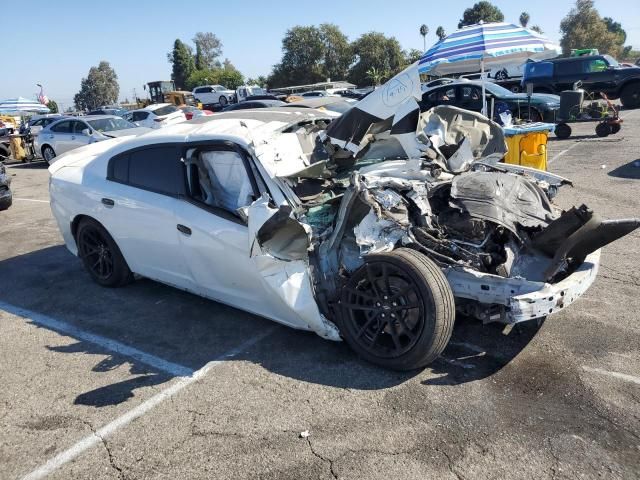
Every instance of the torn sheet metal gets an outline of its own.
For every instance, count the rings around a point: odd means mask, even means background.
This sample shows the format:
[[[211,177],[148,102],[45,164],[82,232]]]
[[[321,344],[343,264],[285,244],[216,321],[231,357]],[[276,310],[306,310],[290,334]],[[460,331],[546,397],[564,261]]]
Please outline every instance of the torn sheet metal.
[[[356,241],[360,248],[361,255],[365,255],[375,253],[388,252],[393,250],[395,246],[402,238],[406,236],[406,231],[401,228],[398,224],[391,220],[383,218],[379,219],[372,209],[354,229]]]
[[[534,183],[521,176],[494,172],[470,172],[457,176],[452,180],[450,205],[466,212],[475,217],[491,221],[503,226],[518,235],[517,227],[545,227],[555,216],[553,209],[545,193]]]
[[[270,236],[262,228],[285,210],[270,207],[268,194],[264,194],[261,198],[252,203],[247,212],[250,249],[250,255],[265,286],[267,291],[272,293],[287,307],[290,317],[295,316],[294,321],[298,328],[309,329],[326,339],[340,341],[340,336],[337,327],[320,313],[314,294],[309,269],[307,253],[308,243],[298,241],[294,242],[297,247],[299,259],[281,260],[272,255],[268,251],[272,246],[261,245],[258,239],[261,235],[268,237],[267,241],[273,241],[277,235]],[[285,245],[281,244],[280,239],[276,245],[287,250],[289,258],[293,258],[292,249],[293,244]],[[311,231],[304,228],[305,233]]]
[[[468,136],[473,156],[477,159],[493,154],[499,154],[500,158],[506,154],[507,149],[502,128],[497,124],[479,113],[450,106],[439,106],[429,110],[421,116],[418,126],[418,133],[423,133],[430,137],[431,141],[439,146],[443,144],[452,145],[458,144]]]
[[[406,117],[406,112],[411,110],[411,106],[422,99],[422,93],[417,63],[414,63],[360,101],[352,108],[340,117],[332,121],[325,132],[326,138],[331,144],[356,154],[365,147],[368,141],[364,137],[375,130],[376,126],[387,123],[390,127],[396,114],[400,112],[401,118]],[[397,133],[409,133],[398,128]],[[409,107],[400,106],[405,102],[409,103]],[[415,133],[415,126],[412,131]]]

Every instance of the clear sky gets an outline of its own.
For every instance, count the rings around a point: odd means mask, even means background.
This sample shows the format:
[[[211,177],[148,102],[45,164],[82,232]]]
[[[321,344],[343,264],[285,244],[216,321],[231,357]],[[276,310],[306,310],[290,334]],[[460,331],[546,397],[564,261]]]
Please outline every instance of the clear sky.
[[[133,97],[133,88],[141,96],[143,83],[170,78],[170,66],[166,57],[176,37],[189,42],[197,31],[212,31],[223,41],[223,54],[246,76],[266,75],[281,58],[281,41],[286,29],[296,25],[309,25],[329,22],[337,24],[351,41],[367,31],[380,31],[399,40],[403,48],[423,48],[418,26],[428,24],[427,48],[436,41],[435,30],[441,24],[449,34],[455,29],[464,9],[472,5],[474,0],[389,0],[311,2],[305,1],[242,1],[185,0],[179,1],[101,0],[30,1],[26,10],[19,3],[3,0],[2,42],[5,67],[0,78],[0,99],[18,96],[33,97],[38,90],[35,83],[42,83],[48,96],[67,107],[72,104],[74,94],[79,90],[81,78],[101,60],[109,60],[119,77],[121,99]],[[516,23],[521,12],[526,9],[531,17],[530,25],[539,24],[550,39],[559,40],[559,22],[575,2],[571,0],[539,0],[533,1],[493,0],[505,15],[505,20]],[[622,23],[628,35],[627,43],[640,50],[640,0],[596,0],[595,5],[602,16],[609,16]]]

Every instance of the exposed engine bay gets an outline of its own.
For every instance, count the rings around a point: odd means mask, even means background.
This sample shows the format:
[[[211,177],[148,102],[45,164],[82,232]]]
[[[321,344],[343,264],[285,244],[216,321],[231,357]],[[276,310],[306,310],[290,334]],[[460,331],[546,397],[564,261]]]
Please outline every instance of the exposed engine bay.
[[[309,237],[308,252],[315,292],[321,312],[328,318],[335,318],[343,286],[369,255],[392,251],[400,247],[417,250],[437,264],[445,274],[456,299],[456,309],[484,320],[512,323],[545,316],[567,305],[584,292],[595,278],[599,261],[599,248],[640,227],[638,219],[603,221],[585,205],[562,211],[551,202],[561,186],[570,185],[567,179],[542,171],[499,163],[507,151],[501,127],[480,114],[452,107],[437,107],[412,117],[408,133],[395,131],[393,122],[373,123],[363,135],[356,151],[335,144],[321,125],[311,124],[299,127],[296,132],[309,159],[309,167],[280,178],[295,194],[300,203],[295,213],[300,223],[309,227],[298,232]],[[272,243],[269,252],[280,259],[291,259],[292,245],[301,243],[292,240]],[[270,233],[259,232],[258,241],[265,243],[279,227],[271,224]]]

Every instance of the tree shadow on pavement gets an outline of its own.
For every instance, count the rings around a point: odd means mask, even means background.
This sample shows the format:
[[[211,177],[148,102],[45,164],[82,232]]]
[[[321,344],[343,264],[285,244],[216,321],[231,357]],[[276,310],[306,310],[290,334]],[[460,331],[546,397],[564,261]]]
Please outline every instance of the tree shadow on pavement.
[[[624,165],[618,167],[612,170],[608,174],[609,176],[628,179],[640,179],[640,159],[636,159]]]
[[[143,278],[121,289],[105,289],[92,282],[79,261],[60,244],[0,261],[0,300],[15,310],[25,309],[35,313],[33,320],[25,313],[25,320],[40,328],[57,331],[36,319],[36,315],[43,315],[85,332],[115,341],[195,372],[211,361],[220,359],[243,343],[270,328],[273,332],[247,350],[234,355],[231,360],[252,362],[274,373],[301,381],[348,389],[375,390],[397,386],[418,375],[438,374],[438,378],[426,380],[424,384],[434,386],[468,382],[489,376],[503,367],[527,345],[538,329],[531,326],[515,329],[507,335],[496,324],[484,326],[478,321],[462,319],[457,322],[451,344],[439,359],[424,371],[400,372],[383,369],[358,358],[345,343],[324,340],[314,334],[274,325],[271,321]],[[134,396],[135,389],[165,383],[176,376],[89,341],[76,338],[74,344],[48,346],[51,351],[74,355],[85,353],[90,362],[96,354],[101,358],[91,369],[98,375],[105,374],[124,366],[133,377],[80,394],[74,403],[99,407],[119,404]]]

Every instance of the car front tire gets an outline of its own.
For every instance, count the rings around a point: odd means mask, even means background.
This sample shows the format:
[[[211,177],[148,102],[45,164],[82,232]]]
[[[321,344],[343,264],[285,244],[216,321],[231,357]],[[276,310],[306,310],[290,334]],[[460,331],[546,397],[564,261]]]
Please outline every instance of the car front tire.
[[[78,255],[81,259],[86,269],[94,281],[104,287],[119,287],[132,281],[133,275],[116,243],[104,227],[94,219],[85,218],[80,221],[76,233],[76,242],[78,249]]]
[[[365,264],[355,271],[343,289],[340,302],[341,312],[339,324],[341,334],[353,350],[364,359],[383,367],[398,370],[410,370],[423,367],[434,361],[446,347],[452,334],[455,317],[455,305],[452,291],[446,278],[438,266],[423,254],[414,250],[402,248],[389,253],[372,255],[365,258]]]
[[[219,103],[221,107],[227,106],[228,102],[227,98],[223,95],[222,94],[219,98]]]
[[[42,149],[42,154],[43,158],[46,163],[51,164],[52,160],[56,157],[56,154],[52,147],[48,145],[45,145]]]

